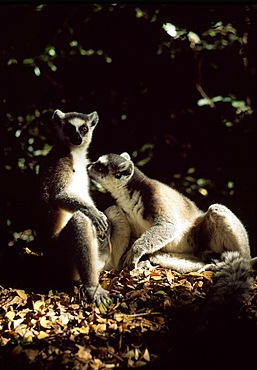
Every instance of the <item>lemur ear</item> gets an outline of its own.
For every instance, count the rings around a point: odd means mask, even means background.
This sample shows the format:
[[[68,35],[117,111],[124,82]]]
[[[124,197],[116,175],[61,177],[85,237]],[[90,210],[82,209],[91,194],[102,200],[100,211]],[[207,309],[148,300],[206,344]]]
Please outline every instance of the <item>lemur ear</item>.
[[[121,154],[119,155],[127,160],[130,160],[131,159],[129,154],[126,152],[122,152],[124,153]]]
[[[126,160],[118,165],[118,171],[116,175],[116,178],[120,178],[122,176],[131,177],[133,175],[134,171],[134,165],[132,161],[130,160]]]
[[[97,112],[95,111],[89,114],[88,115],[89,120],[91,124],[91,127],[96,126],[99,120],[99,117]]]
[[[61,120],[65,118],[65,113],[63,113],[60,109],[59,111],[58,109],[54,111],[52,118],[55,124],[59,125],[60,127],[61,123]]]

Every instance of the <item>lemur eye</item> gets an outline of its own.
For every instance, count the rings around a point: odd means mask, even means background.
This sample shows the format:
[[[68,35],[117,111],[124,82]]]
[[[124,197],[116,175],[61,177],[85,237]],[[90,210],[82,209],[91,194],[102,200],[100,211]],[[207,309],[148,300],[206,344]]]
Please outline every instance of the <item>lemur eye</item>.
[[[82,129],[83,132],[87,132],[88,130],[87,126],[83,126]]]
[[[116,179],[120,179],[122,175],[119,171],[118,173],[115,174],[115,177]]]
[[[104,166],[102,164],[98,164],[97,163],[96,168],[98,172],[103,172],[104,170]]]

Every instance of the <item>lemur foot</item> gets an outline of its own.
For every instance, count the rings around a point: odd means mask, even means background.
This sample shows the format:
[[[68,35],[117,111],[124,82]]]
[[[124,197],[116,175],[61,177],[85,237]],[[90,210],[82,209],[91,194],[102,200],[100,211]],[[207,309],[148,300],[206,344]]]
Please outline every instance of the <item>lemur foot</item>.
[[[140,261],[138,264],[138,268],[141,269],[153,269],[153,267],[149,260],[142,260],[144,261]]]
[[[99,284],[97,287],[93,286],[87,287],[89,286],[83,286],[83,291],[88,298],[92,301],[92,303],[98,307],[100,306],[100,303],[103,303],[106,307],[110,305],[111,301],[109,296],[109,292],[101,287]]]

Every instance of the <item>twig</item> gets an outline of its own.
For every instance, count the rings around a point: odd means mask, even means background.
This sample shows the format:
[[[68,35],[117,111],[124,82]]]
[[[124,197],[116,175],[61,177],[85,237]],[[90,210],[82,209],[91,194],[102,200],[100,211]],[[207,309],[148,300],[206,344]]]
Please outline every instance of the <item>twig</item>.
[[[196,84],[196,88],[204,99],[208,100],[209,104],[211,108],[216,108],[215,104],[213,102],[205,92],[201,86],[201,84],[200,86],[197,82]]]

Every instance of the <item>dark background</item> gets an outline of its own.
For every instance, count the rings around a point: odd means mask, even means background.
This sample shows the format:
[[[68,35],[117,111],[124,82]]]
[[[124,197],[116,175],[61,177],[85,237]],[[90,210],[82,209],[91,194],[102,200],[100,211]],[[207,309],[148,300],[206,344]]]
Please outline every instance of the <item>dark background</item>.
[[[256,209],[257,197],[256,183],[257,85],[257,5],[231,4],[132,4],[60,4],[0,5],[0,95],[1,215],[1,246],[5,247],[15,237],[20,237],[27,241],[33,239],[29,232],[20,233],[34,228],[33,197],[37,172],[42,158],[54,142],[54,133],[51,121],[51,115],[55,109],[88,113],[96,110],[100,118],[90,150],[90,159],[95,160],[102,154],[127,151],[146,174],[174,186],[197,203],[205,211],[212,202],[223,203],[232,209],[245,225],[249,233],[253,255],[257,255]],[[94,189],[93,196],[101,210],[111,203],[109,196]],[[162,27],[169,22],[176,26],[179,33],[176,38],[170,37]]]

